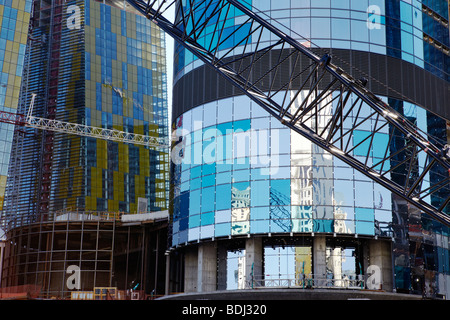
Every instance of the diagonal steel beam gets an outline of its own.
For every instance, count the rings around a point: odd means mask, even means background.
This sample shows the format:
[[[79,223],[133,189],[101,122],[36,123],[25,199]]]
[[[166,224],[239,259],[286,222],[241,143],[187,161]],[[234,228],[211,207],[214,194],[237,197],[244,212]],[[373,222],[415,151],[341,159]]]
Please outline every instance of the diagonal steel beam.
[[[173,22],[159,14],[176,2],[133,0],[128,0],[134,7],[194,54],[203,62],[211,67],[270,114],[292,130],[302,135],[317,145],[394,193],[406,200],[438,221],[450,226],[450,216],[447,208],[450,201],[450,186],[449,182],[450,164],[448,156],[443,152],[443,146],[432,143],[420,131],[417,127],[367,89],[363,80],[357,80],[332,63],[329,56],[319,56],[251,10],[242,1],[232,0],[195,0],[185,14],[179,1],[178,15]],[[304,79],[301,88],[307,92],[307,98],[301,103],[302,107],[295,110],[293,100],[286,99],[280,104],[275,101],[272,89],[277,93],[281,91],[271,86],[270,90],[259,84],[266,80],[273,85],[275,78],[290,59],[279,59],[269,66],[262,76],[253,81],[253,69],[262,55],[273,54],[281,55],[279,51],[292,50],[301,55],[301,60],[309,62],[312,77],[306,79],[302,78],[304,69],[300,67],[301,73],[291,73],[287,84],[283,88],[293,88],[294,79]],[[348,148],[359,127],[371,121],[373,117],[360,116],[361,108],[369,108],[371,116],[376,116],[377,126],[389,126],[389,143],[385,151],[385,158],[380,161],[381,167],[370,165],[368,161],[376,131],[369,133],[369,144],[362,161],[355,153],[356,147]],[[210,7],[220,8],[210,16],[208,20],[216,19],[213,38],[217,35],[217,46],[207,49],[199,43],[207,24],[206,20],[195,20],[202,15],[195,15],[192,6],[195,2],[197,8]],[[231,9],[238,10],[246,15],[247,22],[251,29],[247,34],[239,33],[235,30],[223,38],[225,24],[223,18],[228,16]],[[441,176],[435,186],[430,182],[431,186],[427,188],[427,196],[423,196],[422,182],[430,170],[429,166],[419,167],[416,160],[420,155],[424,155],[433,162],[433,174]],[[327,100],[336,98],[340,101],[338,110],[332,110],[330,118],[336,121],[326,123],[330,127],[318,135],[321,117],[328,108],[323,107]],[[397,161],[391,153],[390,144],[399,139],[409,142],[395,155],[404,159]],[[186,19],[186,15],[190,19],[195,31],[180,27],[178,21]],[[352,128],[345,128],[343,120],[346,115],[355,114]],[[233,45],[228,48],[220,48],[221,40],[233,37]],[[382,169],[389,160],[396,162],[387,170]],[[394,171],[396,176],[404,177],[401,183],[391,176]],[[342,150],[344,136],[347,140],[347,146]],[[242,58],[234,64],[229,61],[238,57]],[[309,125],[304,119],[310,119],[315,125]],[[237,52],[237,57],[230,57],[231,52]],[[296,89],[295,99],[300,94]],[[342,119],[337,129],[338,118]],[[234,68],[239,63],[239,69]],[[447,195],[442,190],[448,190]]]

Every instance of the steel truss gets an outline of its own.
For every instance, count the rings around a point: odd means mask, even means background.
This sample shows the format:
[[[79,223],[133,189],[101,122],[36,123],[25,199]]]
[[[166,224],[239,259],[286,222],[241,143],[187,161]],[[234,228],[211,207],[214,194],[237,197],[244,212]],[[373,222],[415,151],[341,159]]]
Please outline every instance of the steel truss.
[[[48,131],[65,133],[99,139],[127,143],[141,145],[154,148],[170,148],[170,139],[139,134],[121,131],[114,129],[110,129],[97,127],[51,119],[32,116],[33,104],[36,95],[32,94],[32,101],[27,116],[20,114],[5,112],[6,111],[0,112],[0,122],[8,123],[33,128]]]
[[[274,117],[292,130],[300,134],[344,162],[444,224],[450,227],[450,164],[447,146],[431,141],[413,124],[366,88],[367,79],[357,80],[332,63],[329,55],[319,56],[309,49],[274,26],[242,1],[232,0],[127,0],[130,4],[226,79]],[[244,17],[241,24],[232,29],[226,27],[225,21],[237,10]],[[373,158],[374,142],[380,132],[387,133],[388,139],[381,151],[378,143],[376,153],[383,157]],[[175,20],[171,21],[163,15],[172,5],[175,9]],[[201,44],[201,38],[206,35],[206,30],[214,30],[210,43]],[[361,140],[354,135],[359,129],[369,133]],[[269,57],[270,63],[260,63]],[[232,46],[228,42],[231,38]]]
[[[142,145],[157,148],[165,148],[169,146],[167,139],[132,133],[112,129],[108,129],[61,121],[52,119],[48,119],[36,117],[28,117],[25,126],[48,131],[67,133],[77,135],[112,141]]]

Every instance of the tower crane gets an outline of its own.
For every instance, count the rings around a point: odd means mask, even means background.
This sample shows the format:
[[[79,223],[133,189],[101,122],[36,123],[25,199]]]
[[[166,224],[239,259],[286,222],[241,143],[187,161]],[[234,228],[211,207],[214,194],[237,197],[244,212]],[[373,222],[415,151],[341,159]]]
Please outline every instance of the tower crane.
[[[128,143],[157,148],[168,148],[170,145],[170,139],[120,131],[115,129],[109,129],[85,125],[38,117],[33,116],[33,110],[36,94],[33,92],[27,115],[12,113],[4,111],[0,111],[0,122],[8,123],[23,126],[39,129],[76,135],[112,141]]]
[[[450,226],[450,167],[448,147],[430,139],[402,115],[366,88],[367,79],[357,79],[332,62],[330,54],[319,56],[315,52],[287,34],[273,24],[244,0],[206,0],[188,1],[166,0],[126,0],[138,11],[156,24],[204,63],[209,66],[285,126],[298,133],[323,149],[445,225]],[[388,141],[376,152],[385,156],[372,162],[371,154],[377,133],[388,131]],[[236,11],[242,15],[240,24],[226,30],[226,21]],[[368,133],[362,141],[355,139],[355,131],[363,129]],[[165,14],[170,7],[175,8],[175,19],[166,19]],[[355,150],[364,144],[369,146],[364,154],[355,155]],[[199,39],[212,31],[210,43],[203,44]],[[404,141],[395,151],[390,149],[391,141]],[[429,172],[435,173],[436,179],[429,181]],[[369,115],[361,113],[362,108],[369,109]],[[373,125],[366,125],[373,120]],[[322,121],[323,126],[316,125]]]

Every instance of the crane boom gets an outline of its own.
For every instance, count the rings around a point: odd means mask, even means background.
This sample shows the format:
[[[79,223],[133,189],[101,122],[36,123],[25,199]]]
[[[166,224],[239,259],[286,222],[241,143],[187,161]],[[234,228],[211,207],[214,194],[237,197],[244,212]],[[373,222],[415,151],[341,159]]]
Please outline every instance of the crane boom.
[[[25,126],[38,129],[71,134],[105,140],[141,145],[158,148],[166,148],[170,146],[167,139],[132,133],[111,129],[102,128],[67,122],[30,116],[26,120]]]
[[[28,108],[27,116],[20,114],[11,113],[3,111],[0,112],[0,122],[8,123],[38,129],[64,133],[100,139],[146,146],[157,148],[168,148],[170,145],[170,140],[164,138],[132,133],[111,129],[97,127],[73,123],[63,121],[32,116],[34,103],[36,94],[32,94],[32,96],[29,109]]]
[[[438,221],[450,227],[450,164],[446,147],[430,140],[412,123],[365,87],[366,79],[356,79],[332,62],[329,55],[319,56],[296,40],[286,34],[251,9],[243,1],[231,0],[201,0],[182,3],[176,0],[127,0],[130,4],[202,61],[211,67],[285,126],[307,138],[315,144],[423,211]],[[387,133],[388,137],[381,150],[377,150],[378,158],[372,158],[374,141],[380,132]],[[234,28],[227,28],[225,21],[236,11],[243,13],[242,23]],[[177,16],[172,22],[163,15],[173,5]],[[355,136],[356,131],[363,131],[367,134],[362,141]],[[199,40],[207,33],[211,43],[202,44]],[[402,142],[395,151],[390,149],[393,140]],[[434,172],[433,182],[429,177],[430,172]],[[265,64],[260,62],[269,56]],[[281,74],[286,74],[287,69],[289,74],[283,78]],[[253,72],[258,67],[259,73]]]

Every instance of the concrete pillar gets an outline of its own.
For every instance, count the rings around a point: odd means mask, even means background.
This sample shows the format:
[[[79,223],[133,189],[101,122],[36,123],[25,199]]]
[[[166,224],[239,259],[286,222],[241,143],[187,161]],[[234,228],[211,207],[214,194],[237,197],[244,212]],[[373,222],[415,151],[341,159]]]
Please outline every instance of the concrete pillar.
[[[248,286],[252,288],[252,280],[257,280],[262,278],[263,272],[263,251],[262,238],[250,238],[246,240],[245,254],[245,279]],[[255,285],[257,283],[253,283]]]
[[[333,281],[334,279],[333,285],[337,287],[341,287],[345,286],[344,280],[343,282],[342,280],[343,276],[342,271],[342,248],[338,247],[337,248],[333,248],[329,249],[330,256],[329,257],[327,265],[329,269],[333,275]]]
[[[325,236],[320,235],[313,237],[313,262],[314,284],[316,286],[324,286],[326,283],[326,240]]]
[[[197,292],[209,292],[217,290],[217,250],[216,243],[212,242],[207,243],[203,243],[198,246],[198,261]]]
[[[369,274],[368,285],[373,285],[372,289],[382,289],[386,291],[393,291],[393,272],[392,267],[391,244],[386,241],[374,240],[370,240],[369,245]],[[380,277],[379,282],[380,283],[378,286],[378,281],[376,277],[378,277],[378,272]]]
[[[197,269],[198,265],[198,251],[197,247],[187,247],[185,253],[185,258],[184,265],[185,263],[184,278],[184,292],[186,293],[197,292],[197,279],[198,273]]]
[[[223,245],[221,245],[221,242],[217,242],[217,257],[218,261],[217,274],[217,290],[226,290],[227,288],[227,248]]]
[[[4,254],[4,250],[6,243],[5,241],[0,240],[0,288],[2,287],[1,285],[2,277],[3,261]]]
[[[165,277],[166,275],[165,282],[165,295],[169,295],[170,289],[170,251],[166,251],[165,254],[166,260],[166,264]]]

